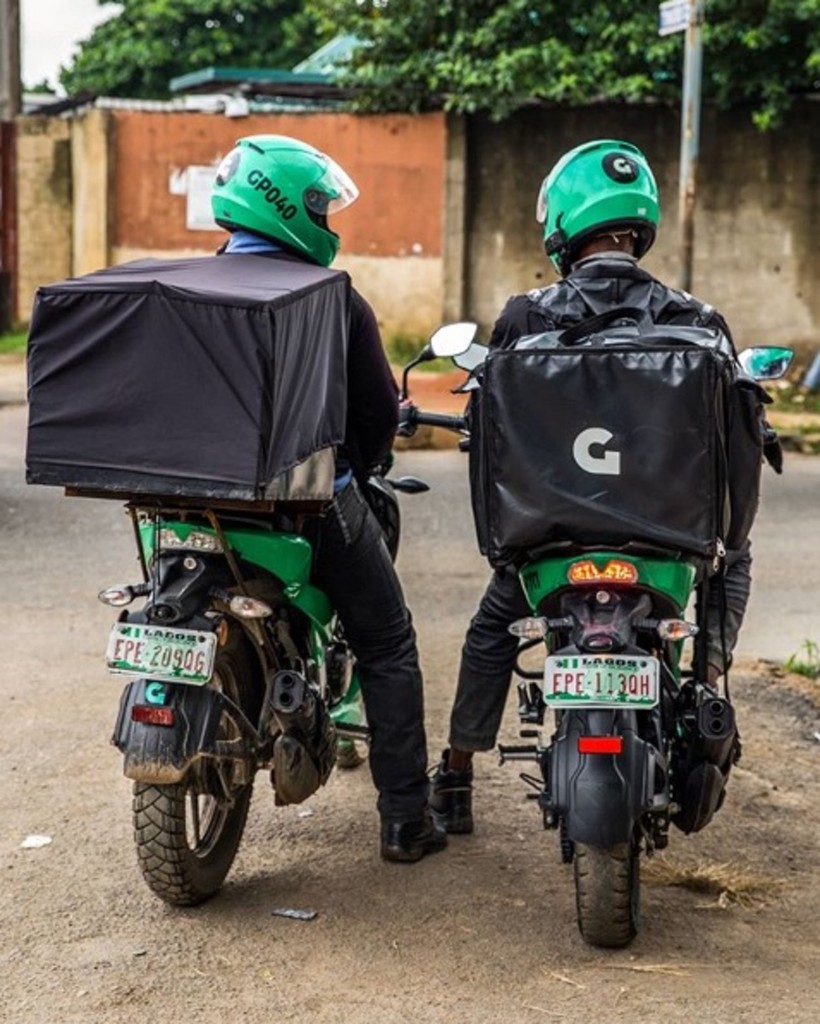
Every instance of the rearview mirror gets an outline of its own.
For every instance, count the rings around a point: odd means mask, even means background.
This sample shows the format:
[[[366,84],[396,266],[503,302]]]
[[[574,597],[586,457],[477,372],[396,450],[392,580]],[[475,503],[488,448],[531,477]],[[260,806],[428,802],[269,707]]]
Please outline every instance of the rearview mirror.
[[[744,371],[756,381],[775,380],[785,375],[792,361],[794,354],[792,350],[784,347],[766,346],[759,346],[746,349],[739,354],[738,360]]]
[[[432,336],[429,342],[429,347],[435,357],[454,357],[463,353],[470,347],[477,331],[477,324],[470,322],[455,322],[440,327]]]
[[[453,357],[453,361],[457,367],[470,372],[485,362],[490,348],[477,342],[473,342],[465,351]]]

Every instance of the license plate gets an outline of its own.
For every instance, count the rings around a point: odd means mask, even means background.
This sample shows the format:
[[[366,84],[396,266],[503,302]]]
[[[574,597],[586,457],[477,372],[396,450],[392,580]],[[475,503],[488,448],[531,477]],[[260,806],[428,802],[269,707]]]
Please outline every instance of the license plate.
[[[547,656],[546,660],[544,698],[548,706],[561,708],[574,707],[607,708],[621,706],[636,708],[650,708],[657,705],[659,686],[659,661],[651,656],[632,656],[579,654]]]
[[[109,637],[106,659],[109,670],[115,673],[145,676],[155,679],[169,680],[198,685],[206,684],[212,676],[216,647],[216,634],[211,632],[125,623],[116,623]]]

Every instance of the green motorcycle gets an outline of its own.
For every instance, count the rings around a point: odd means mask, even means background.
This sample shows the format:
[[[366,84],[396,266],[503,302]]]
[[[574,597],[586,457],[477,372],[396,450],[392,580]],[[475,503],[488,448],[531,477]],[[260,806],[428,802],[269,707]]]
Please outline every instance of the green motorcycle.
[[[111,672],[137,677],[125,685],[112,741],[124,755],[124,774],[133,781],[133,824],[139,865],[148,887],[166,903],[182,906],[200,903],[218,892],[234,860],[244,829],[256,772],[269,768],[277,805],[300,803],[325,784],[334,766],[353,768],[363,760],[359,750],[369,737],[355,663],[328,597],[311,582],[313,551],[309,533],[321,506],[230,506],[230,502],[170,499],[159,505],[136,500],[129,503],[145,577],[139,584],[110,587],[98,595],[105,604],[120,608],[144,598],[140,610],[124,610],[109,637],[106,661]],[[416,492],[427,488],[420,480],[373,476],[366,489],[394,557],[398,545],[399,521],[395,491]]]
[[[722,695],[706,682],[705,650],[696,641],[691,657],[684,657],[685,641],[704,635],[705,587],[702,559],[651,546],[558,543],[522,553],[515,563],[532,614],[508,626],[520,640],[516,671],[522,744],[499,746],[500,762],[531,762],[535,772],[521,775],[542,815],[544,827],[558,833],[562,862],[573,864],[578,926],[585,941],[594,946],[623,947],[633,939],[639,928],[640,858],[667,847],[671,824],[688,834],[706,827],[723,801],[727,776],[741,749],[728,689]],[[788,350],[757,348],[741,353],[740,366],[755,381],[783,375],[792,356]],[[419,422],[448,428],[466,435],[461,448],[469,450],[467,419],[412,410],[405,418],[408,432]],[[481,368],[489,350],[472,343],[453,362],[470,372]],[[416,361],[454,354],[431,344]],[[526,651],[541,650],[539,667],[527,667]],[[697,623],[686,621],[691,598],[696,597]],[[475,375],[465,387],[478,387]]]

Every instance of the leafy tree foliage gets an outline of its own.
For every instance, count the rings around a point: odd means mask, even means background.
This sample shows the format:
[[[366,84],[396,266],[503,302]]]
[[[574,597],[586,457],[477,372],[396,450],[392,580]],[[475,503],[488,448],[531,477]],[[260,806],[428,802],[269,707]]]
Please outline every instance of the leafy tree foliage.
[[[679,99],[682,81],[683,34],[658,37],[658,0],[412,0],[308,0],[308,5],[327,28],[354,33],[364,44],[352,57],[346,76],[362,88],[359,105],[367,109],[420,110],[441,106],[459,112],[485,111],[498,118],[531,101],[583,104],[600,100]],[[704,95],[724,105],[751,101],[759,127],[774,125],[795,93],[820,88],[820,0],[707,0],[704,36]]]
[[[95,28],[89,38],[82,43],[71,65],[61,69],[60,83],[70,94],[86,89],[103,95],[139,98],[167,98],[169,79],[212,66],[234,66],[287,69],[308,55],[328,37],[319,35],[315,19],[303,10],[303,0],[97,0],[101,6],[115,5],[122,10]]]

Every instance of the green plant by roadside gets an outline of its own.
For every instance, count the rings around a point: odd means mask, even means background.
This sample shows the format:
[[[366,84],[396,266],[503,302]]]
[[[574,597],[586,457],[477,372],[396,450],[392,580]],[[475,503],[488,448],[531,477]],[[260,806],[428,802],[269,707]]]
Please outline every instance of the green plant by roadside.
[[[785,667],[791,672],[813,679],[820,679],[820,644],[810,640],[806,640],[798,651],[787,660]]]
[[[793,379],[787,379],[768,385],[767,390],[773,400],[772,409],[776,411],[806,413],[811,414],[820,413],[820,391],[810,391],[804,386]]]
[[[415,111],[440,108],[464,114],[486,113],[498,120],[534,102],[573,105],[599,104],[603,100],[628,104],[643,100],[678,104],[681,95],[682,33],[659,37],[657,0],[476,0],[416,0],[412,3],[390,0],[307,0],[306,7],[328,33],[348,33],[360,41],[339,72],[343,84],[352,84],[359,109]],[[704,31],[704,99],[725,108],[750,103],[754,125],[763,130],[776,126],[797,95],[816,90],[820,63],[820,0],[780,0],[776,3],[737,3],[733,0],[710,0]]]
[[[27,331],[18,331],[0,335],[0,354],[5,353],[24,353],[26,349],[27,335]]]

